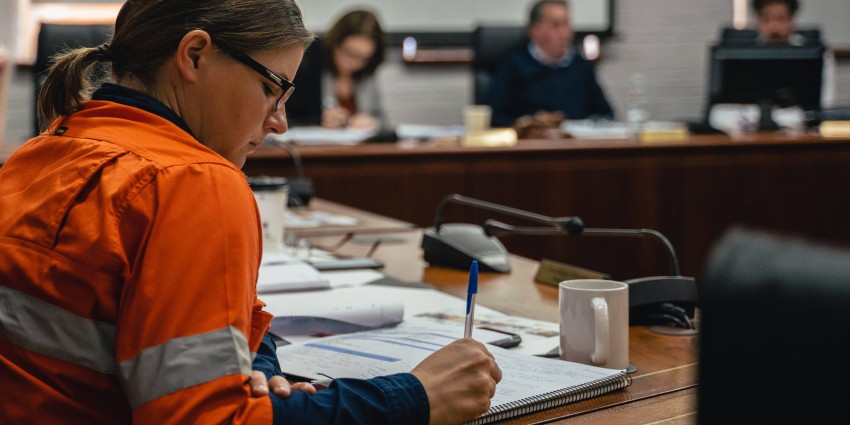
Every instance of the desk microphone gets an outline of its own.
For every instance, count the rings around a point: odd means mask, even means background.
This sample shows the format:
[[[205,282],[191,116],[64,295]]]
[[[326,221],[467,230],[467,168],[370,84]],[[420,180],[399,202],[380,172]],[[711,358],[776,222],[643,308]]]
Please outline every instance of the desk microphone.
[[[583,223],[579,217],[551,217],[510,207],[476,199],[457,194],[453,194],[444,198],[438,207],[435,219],[434,228],[439,232],[443,223],[443,218],[445,207],[450,203],[455,203],[477,207],[487,210],[505,214],[545,224],[561,230],[570,235],[577,235],[582,233],[583,229]]]
[[[687,330],[668,333],[683,334],[692,334],[696,332],[690,318],[694,316],[695,309],[698,299],[696,283],[694,278],[681,276],[678,262],[674,248],[668,239],[658,231],[646,229],[586,228],[581,232],[572,235],[591,236],[628,237],[652,238],[662,244],[669,258],[670,275],[666,276],[654,276],[624,280],[629,286],[630,324],[641,324],[655,322],[659,319],[671,321]],[[483,229],[486,236],[496,237],[510,235],[549,235],[566,233],[558,229],[551,227],[525,227],[509,225],[496,220],[489,219],[484,222]]]
[[[300,155],[295,148],[293,142],[283,141],[279,141],[272,138],[266,138],[266,142],[275,147],[283,150],[287,152],[293,160],[297,177],[290,177],[286,179],[289,187],[288,206],[293,207],[307,206],[313,195],[313,187],[312,180],[305,176]]]
[[[439,266],[466,270],[472,260],[478,260],[480,271],[507,273],[511,271],[509,255],[507,250],[496,237],[485,234],[481,226],[461,223],[443,223],[444,210],[449,203],[454,203],[481,208],[487,210],[545,224],[554,232],[562,231],[569,234],[580,234],[583,227],[581,220],[577,217],[550,217],[497,204],[466,197],[458,194],[452,194],[443,199],[437,209],[434,226],[426,229],[423,234],[421,246],[423,250],[424,260],[433,266]]]
[[[628,237],[649,237],[658,241],[663,245],[668,255],[670,266],[670,272],[671,276],[680,276],[679,265],[675,251],[672,245],[667,238],[657,231],[649,229],[620,229],[598,228],[584,228],[581,232],[569,233],[570,235]],[[484,222],[483,228],[486,235],[496,237],[515,234],[530,235],[550,235],[564,233],[559,231],[554,231],[549,227],[521,227],[509,225],[493,219],[489,219]]]

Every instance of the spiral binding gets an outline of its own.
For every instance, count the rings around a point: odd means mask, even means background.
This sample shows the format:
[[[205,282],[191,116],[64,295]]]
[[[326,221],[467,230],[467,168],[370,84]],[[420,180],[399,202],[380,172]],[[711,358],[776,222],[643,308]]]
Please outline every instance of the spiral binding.
[[[631,385],[632,377],[625,371],[617,375],[572,387],[566,388],[492,407],[475,421],[467,423],[467,425],[479,425],[488,424],[515,417],[595,397]]]

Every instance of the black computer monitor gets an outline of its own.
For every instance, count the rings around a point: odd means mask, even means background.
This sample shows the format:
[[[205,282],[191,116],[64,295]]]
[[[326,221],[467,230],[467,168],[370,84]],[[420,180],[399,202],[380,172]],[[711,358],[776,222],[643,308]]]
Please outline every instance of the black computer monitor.
[[[762,119],[759,130],[774,130],[779,128],[770,119],[770,112],[773,105],[784,107],[799,106],[805,111],[819,111],[821,107],[821,95],[823,75],[823,59],[826,48],[821,44],[797,46],[785,44],[748,44],[727,43],[712,46],[710,57],[710,71],[708,105],[706,112],[706,123],[710,106],[721,103],[748,104],[761,105]]]

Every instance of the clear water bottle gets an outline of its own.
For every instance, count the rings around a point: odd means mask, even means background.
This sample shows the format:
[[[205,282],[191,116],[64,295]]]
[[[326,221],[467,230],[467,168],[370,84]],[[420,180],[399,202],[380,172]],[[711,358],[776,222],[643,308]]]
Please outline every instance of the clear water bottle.
[[[630,132],[633,137],[637,137],[649,119],[649,113],[647,97],[647,86],[643,77],[641,74],[633,74],[630,78],[626,108],[626,121]]]

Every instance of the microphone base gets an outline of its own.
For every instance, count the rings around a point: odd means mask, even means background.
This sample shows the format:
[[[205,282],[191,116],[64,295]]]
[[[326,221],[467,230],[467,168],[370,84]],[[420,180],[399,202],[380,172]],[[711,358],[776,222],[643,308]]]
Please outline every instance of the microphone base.
[[[301,177],[288,177],[287,179],[289,187],[288,206],[295,208],[309,205],[309,203],[313,196],[313,184],[311,178]]]
[[[670,318],[670,314],[662,311],[662,304],[671,304],[683,310],[690,320],[694,317],[698,298],[697,286],[694,278],[682,276],[654,276],[650,277],[638,278],[624,281],[629,285],[630,325],[656,325],[666,317]],[[669,323],[674,320],[667,320],[664,322]]]
[[[432,227],[425,229],[421,243],[424,260],[431,266],[468,270],[472,260],[477,260],[479,264],[479,271],[486,272],[511,273],[509,253],[497,238],[486,235],[480,226],[462,223],[445,223],[438,232]]]
[[[665,335],[678,336],[691,336],[699,334],[700,332],[698,328],[694,329],[687,329],[669,326],[651,326],[650,329],[652,332]]]

